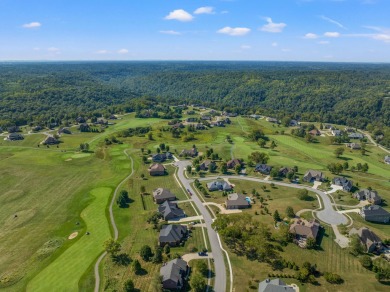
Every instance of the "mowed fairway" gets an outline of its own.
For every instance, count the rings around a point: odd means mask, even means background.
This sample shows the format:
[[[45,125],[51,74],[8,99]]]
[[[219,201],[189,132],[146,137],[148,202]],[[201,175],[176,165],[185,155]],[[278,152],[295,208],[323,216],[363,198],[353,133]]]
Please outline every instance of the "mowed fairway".
[[[85,221],[89,235],[82,235],[82,238],[80,239],[33,279],[27,286],[27,291],[77,291],[79,279],[88,268],[94,260],[103,250],[103,245],[104,241],[110,238],[110,232],[106,216],[105,211],[112,189],[106,187],[102,187],[91,190],[91,195],[95,198],[92,202],[81,214],[82,219]]]

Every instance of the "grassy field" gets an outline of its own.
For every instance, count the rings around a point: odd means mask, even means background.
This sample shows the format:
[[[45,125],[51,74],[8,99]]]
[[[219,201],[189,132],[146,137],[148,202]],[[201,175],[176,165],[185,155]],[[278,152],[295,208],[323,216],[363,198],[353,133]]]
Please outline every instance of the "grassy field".
[[[333,272],[338,274],[344,279],[345,283],[341,285],[332,285],[326,282],[323,277],[317,278],[320,285],[316,286],[309,284],[300,285],[300,291],[329,291],[333,290],[338,291],[387,291],[388,287],[377,282],[373,273],[363,268],[357,259],[341,248],[334,242],[334,235],[331,228],[326,227],[324,235],[321,241],[321,248],[318,250],[310,250],[302,249],[293,244],[288,245],[281,254],[286,260],[294,262],[298,265],[302,265],[306,261],[317,265],[317,269],[322,272]],[[234,287],[236,292],[247,291],[256,291],[249,288],[249,281],[257,282],[267,278],[269,273],[283,273],[280,271],[273,271],[267,264],[254,261],[250,261],[244,257],[240,257],[234,254],[229,254],[233,265],[234,277]],[[283,274],[295,274],[295,270],[284,269]],[[294,279],[285,279],[287,283],[294,283],[298,284],[298,281]]]
[[[92,190],[91,193],[93,200],[81,213],[81,218],[85,221],[86,229],[90,234],[80,234],[81,238],[63,253],[31,281],[29,283],[27,287],[27,291],[77,291],[80,277],[103,250],[103,243],[110,238],[110,231],[105,214],[105,208],[112,192],[112,188],[98,188]]]
[[[45,271],[54,271],[53,266],[84,239],[67,240],[68,235],[77,230],[83,235],[87,229],[88,221],[79,216],[96,202],[90,194],[91,190],[103,187],[113,189],[131,171],[129,160],[123,152],[126,148],[134,159],[135,174],[124,185],[132,200],[128,208],[121,209],[114,205],[114,213],[119,230],[119,239],[125,252],[129,253],[132,259],[139,258],[138,252],[142,245],[147,243],[154,247],[157,242],[158,232],[145,221],[156,208],[151,195],[140,196],[141,186],[145,186],[147,194],[159,187],[169,188],[181,201],[188,198],[173,178],[174,167],[167,165],[168,175],[161,177],[150,177],[147,171],[148,165],[142,164],[140,148],[149,149],[154,153],[161,142],[169,145],[171,152],[176,153],[195,144],[201,153],[212,147],[224,161],[233,157],[246,159],[252,151],[267,152],[270,157],[269,164],[275,167],[297,165],[301,176],[307,169],[318,169],[324,171],[329,178],[334,177],[326,169],[327,163],[348,161],[350,166],[360,163],[369,163],[368,173],[346,171],[342,174],[350,178],[362,188],[373,187],[385,200],[390,201],[390,167],[382,163],[384,152],[368,144],[366,156],[347,149],[340,160],[332,153],[337,146],[329,145],[329,137],[318,137],[318,143],[308,144],[302,139],[289,136],[289,129],[269,123],[262,119],[258,121],[242,117],[232,118],[232,124],[222,128],[216,128],[195,132],[195,140],[187,142],[174,138],[169,131],[162,131],[162,127],[167,127],[167,121],[156,119],[136,119],[131,113],[116,121],[102,133],[79,133],[72,128],[73,135],[63,135],[59,147],[36,147],[45,138],[43,134],[26,135],[23,141],[0,141],[0,222],[3,228],[0,232],[0,288],[11,291],[23,291],[30,280],[37,276],[30,285],[34,284]],[[103,279],[102,290],[120,290],[125,280],[132,278],[140,291],[153,291],[160,266],[140,260],[145,274],[135,275],[130,267],[114,266],[110,258],[106,258],[101,267]],[[236,190],[250,193],[254,188],[266,199],[265,204],[271,213],[277,210],[284,215],[286,206],[290,205],[296,210],[317,207],[317,201],[307,202],[299,201],[291,189],[279,187],[273,189],[267,184],[267,192],[262,191],[260,184],[236,181],[232,181],[236,186]],[[342,291],[360,287],[352,281],[361,273],[345,251],[339,250],[332,240],[324,237],[324,251],[313,257],[314,262],[321,266],[324,258],[330,258],[332,262],[322,266],[324,270],[334,268],[342,275],[346,274],[344,266],[352,265],[351,276],[345,275],[346,283],[340,287]],[[124,144],[104,146],[102,141],[127,128],[152,125],[153,140],[142,137],[119,138]],[[79,268],[76,276],[68,283],[90,290],[93,286],[92,270],[94,258],[90,257],[83,268]],[[263,271],[263,265],[232,256],[234,273],[246,283],[253,278],[244,274],[248,271]],[[276,149],[262,148],[246,138],[247,133],[259,127],[278,145]],[[384,238],[390,236],[389,226],[366,223],[354,217],[356,226],[367,225]],[[309,257],[313,255],[289,246],[285,251],[286,257],[298,255]],[[91,153],[77,153],[77,147],[87,141],[91,146]],[[370,274],[367,289],[381,291],[382,287],[378,286]],[[272,225],[272,217],[268,215],[254,215],[262,222]],[[248,212],[254,214],[262,212],[258,201]],[[189,216],[194,214],[190,204],[182,203],[183,208]],[[201,238],[197,228],[193,245],[200,245]],[[349,259],[334,267],[337,256]],[[339,202],[343,204],[353,204],[346,195]],[[224,202],[220,193],[215,193],[213,200]],[[255,273],[254,278],[264,277],[265,272]],[[233,139],[233,145],[226,142],[227,134]],[[97,243],[94,248],[101,250],[101,243]],[[48,279],[56,279],[54,275],[46,275]],[[187,247],[176,249],[185,253]],[[331,289],[324,283],[320,288]],[[106,211],[107,205],[102,204],[102,208]],[[146,179],[141,179],[141,174],[145,175]],[[42,285],[50,285],[50,280]]]

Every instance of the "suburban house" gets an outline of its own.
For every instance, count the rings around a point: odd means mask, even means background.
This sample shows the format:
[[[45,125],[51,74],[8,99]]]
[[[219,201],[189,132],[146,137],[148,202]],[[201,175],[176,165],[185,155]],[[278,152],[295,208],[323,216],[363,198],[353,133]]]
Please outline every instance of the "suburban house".
[[[242,162],[238,159],[231,159],[233,160],[229,160],[227,163],[227,167],[228,169],[232,169],[236,167],[238,165],[242,165]]]
[[[279,176],[284,177],[286,177],[289,172],[292,172],[292,169],[287,167],[284,167],[280,168],[278,172]]]
[[[211,160],[207,160],[203,161],[200,165],[200,169],[204,171],[208,171],[211,165],[214,167],[216,166],[215,162]]]
[[[9,133],[13,133],[21,131],[19,130],[21,129],[17,126],[16,125],[8,127],[8,129],[7,129]]]
[[[306,241],[309,237],[310,238],[316,239],[320,226],[320,224],[314,219],[313,219],[309,221],[302,219],[295,219],[293,223],[290,226],[289,232],[295,235],[295,242],[301,247],[305,247],[306,245]]]
[[[52,136],[47,136],[42,143],[44,145],[52,145],[59,144],[59,141],[55,138]]]
[[[303,178],[303,181],[308,182],[319,181],[323,182],[325,179],[325,175],[320,171],[314,170],[310,170],[306,172]]]
[[[234,194],[229,194],[227,199],[226,202],[226,209],[245,209],[250,207],[250,200],[245,197],[244,195],[236,193],[232,193]]]
[[[65,134],[72,134],[69,128],[63,127],[65,128],[60,128],[57,133],[58,135]]]
[[[117,120],[118,119],[117,116],[116,116],[113,114],[111,114],[108,118],[108,119],[113,120]]]
[[[361,149],[361,145],[358,143],[348,143],[347,142],[346,147],[353,149],[351,150],[357,150]]]
[[[299,122],[296,120],[291,120],[289,124],[290,127],[294,127],[299,125]]]
[[[153,191],[153,197],[154,201],[158,204],[160,204],[166,201],[171,201],[176,200],[176,196],[170,192],[170,190],[162,188],[158,188]]]
[[[42,128],[42,127],[38,125],[32,128],[33,133],[34,132],[37,132],[43,129]]]
[[[367,221],[382,223],[388,223],[390,220],[390,213],[381,207],[377,205],[368,205],[370,206],[366,206],[362,207],[360,214],[363,218]]]
[[[206,128],[206,126],[205,125],[201,123],[197,123],[196,125],[195,123],[195,129],[198,130],[205,130]]]
[[[221,180],[219,181],[215,181],[208,183],[207,184],[207,189],[210,191],[218,191],[216,190],[224,191],[228,191],[232,190],[232,187],[225,181]]]
[[[225,122],[223,121],[213,121],[215,122],[211,122],[210,125],[212,127],[225,127]]]
[[[23,140],[24,138],[22,134],[16,133],[12,132],[14,133],[9,133],[7,137],[6,136],[6,140],[12,141]]]
[[[267,116],[266,121],[273,123],[278,123],[279,122],[278,119],[270,117],[268,117]]]
[[[348,134],[348,137],[351,139],[363,139],[364,137],[364,135],[360,133],[350,133],[352,134]]]
[[[194,117],[189,117],[191,118],[187,118],[186,121],[188,123],[196,123],[198,120],[198,118]]]
[[[207,115],[202,115],[201,118],[203,120],[211,120],[211,116]]]
[[[386,164],[390,164],[390,156],[385,156],[384,161]]]
[[[176,203],[173,203],[168,201],[164,201],[163,203],[159,205],[158,210],[159,213],[163,216],[164,220],[168,220],[176,218],[184,217],[185,215],[184,211],[178,207]]]
[[[333,129],[332,131],[331,129],[331,134],[334,136],[342,136],[342,131],[337,129]]]
[[[198,152],[196,148],[195,147],[189,150],[184,149],[179,155],[179,156],[184,157],[182,156],[186,157],[187,156],[192,157],[196,157],[198,154]]]
[[[183,288],[188,272],[188,266],[186,261],[177,258],[166,263],[160,268],[160,276],[162,279],[162,285],[163,289],[179,291]]]
[[[260,172],[260,173],[268,175],[272,169],[272,166],[270,166],[266,164],[256,164],[255,168],[254,169],[255,172]]]
[[[376,205],[380,205],[382,201],[382,199],[378,194],[376,191],[371,190],[367,189],[364,189],[354,193],[353,197],[359,200],[366,200],[372,204]]]
[[[350,230],[349,235],[350,236],[357,234],[362,244],[365,248],[366,252],[371,253],[375,251],[381,251],[383,247],[382,244],[381,239],[373,232],[367,228],[365,227],[361,227],[361,228],[357,230],[358,229],[353,228]]]
[[[259,285],[258,292],[295,292],[295,289],[291,286],[286,285],[283,281],[278,278],[276,279],[271,279],[273,280],[267,279],[259,283]]]
[[[80,124],[82,123],[86,123],[87,120],[83,117],[82,116],[78,116],[80,117],[76,118],[76,122]]]
[[[353,183],[352,181],[347,179],[344,177],[335,177],[332,181],[333,184],[338,186],[342,186],[344,191],[350,192],[351,191],[353,187]]]
[[[162,247],[168,244],[170,246],[178,246],[184,239],[187,235],[188,232],[187,227],[188,226],[175,224],[172,224],[168,225],[162,225],[159,235],[159,245]]]
[[[162,164],[156,163],[150,166],[148,170],[150,175],[153,176],[161,176],[166,174],[166,169]]]
[[[308,133],[313,136],[320,136],[321,134],[321,133],[318,129],[314,129],[308,132]]]
[[[172,154],[168,152],[166,153],[158,153],[153,155],[152,157],[152,161],[155,162],[163,162],[168,159],[171,159],[172,158]]]
[[[253,114],[249,116],[252,117],[250,118],[256,119],[256,120],[261,118],[261,115]]]

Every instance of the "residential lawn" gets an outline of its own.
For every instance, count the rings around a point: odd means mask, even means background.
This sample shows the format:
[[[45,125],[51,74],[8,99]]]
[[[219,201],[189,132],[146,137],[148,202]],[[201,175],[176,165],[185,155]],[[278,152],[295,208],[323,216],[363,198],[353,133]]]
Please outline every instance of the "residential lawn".
[[[122,246],[122,252],[128,253],[133,260],[138,258],[144,271],[141,275],[135,275],[133,269],[128,266],[120,266],[113,263],[110,257],[105,258],[102,265],[102,290],[121,290],[125,281],[129,279],[133,280],[137,289],[141,291],[152,291],[159,282],[159,271],[162,264],[154,264],[151,262],[146,262],[139,258],[139,251],[143,245],[148,244],[154,251],[157,246],[159,233],[152,225],[147,223],[147,219],[156,211],[157,205],[153,203],[152,195],[148,195],[144,196],[144,201],[146,206],[146,210],[144,210],[140,193],[141,184],[146,187],[146,191],[151,193],[153,189],[160,187],[165,187],[170,189],[179,199],[183,200],[188,199],[186,195],[173,177],[174,167],[168,166],[168,175],[164,176],[151,177],[147,174],[146,170],[149,165],[142,165],[140,151],[136,150],[131,155],[134,160],[135,173],[124,185],[124,189],[128,190],[131,201],[128,208],[120,208],[115,205],[114,210],[115,219],[119,230],[119,241]],[[170,254],[172,258],[175,253],[183,254],[188,253],[188,249],[190,245],[204,247],[203,236],[201,228],[195,228],[192,236],[186,243],[184,247],[179,247],[171,248]],[[133,143],[143,143],[142,139],[137,138]],[[187,205],[185,211],[190,212],[190,205]],[[145,181],[141,177],[142,172],[147,178]],[[168,256],[164,255],[164,261],[169,260]],[[144,146],[148,146],[147,142]]]
[[[111,194],[112,188],[98,188],[92,190],[91,193],[93,200],[81,214],[81,218],[85,221],[86,229],[91,234],[80,234],[80,239],[63,253],[39,274],[30,281],[27,287],[27,291],[77,291],[80,277],[104,249],[103,245],[106,240],[110,238],[110,231],[105,214],[105,209]]]
[[[365,221],[359,214],[353,213],[349,213],[349,214],[353,220],[353,225],[357,230],[361,227],[366,227],[373,231],[376,234],[383,240],[386,239],[390,239],[390,224],[384,224]],[[386,207],[387,211],[390,211],[390,209]]]
[[[334,236],[331,228],[326,227],[324,236],[322,238],[320,249],[316,250],[310,250],[302,249],[293,244],[289,244],[280,254],[284,259],[296,263],[299,267],[306,261],[317,265],[317,269],[322,272],[331,272],[339,274],[345,281],[343,285],[332,285],[326,282],[323,277],[317,278],[320,285],[316,286],[309,284],[305,284],[299,285],[302,291],[387,291],[388,287],[377,282],[374,274],[362,267],[357,258],[349,254],[347,250],[341,249],[334,241]],[[297,272],[288,268],[281,271],[273,271],[267,264],[249,260],[244,257],[229,253],[233,267],[234,277],[234,287],[235,291],[252,291],[249,287],[249,280],[253,284],[268,278],[268,273],[277,274],[286,274],[293,275]],[[283,279],[289,284],[293,283],[300,284],[296,279]]]
[[[197,215],[194,209],[192,204],[190,203],[192,202],[185,202],[183,203],[178,203],[178,207],[182,209],[183,211],[184,209],[184,211],[187,216],[188,217],[197,216]]]

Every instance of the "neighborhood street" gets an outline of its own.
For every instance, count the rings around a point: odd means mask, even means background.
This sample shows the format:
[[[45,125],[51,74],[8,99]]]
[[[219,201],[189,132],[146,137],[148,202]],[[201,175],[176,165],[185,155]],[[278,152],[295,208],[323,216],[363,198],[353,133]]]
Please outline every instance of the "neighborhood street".
[[[200,212],[203,216],[207,230],[214,262],[215,271],[214,291],[219,292],[226,292],[226,268],[222,251],[218,238],[217,234],[210,224],[214,223],[210,214],[191,186],[190,184],[192,180],[187,179],[184,174],[187,165],[191,165],[191,161],[177,161],[173,164],[179,168],[178,173],[178,178],[185,189],[191,191],[193,201]]]
[[[317,211],[316,214],[319,219],[324,222],[331,225],[336,225],[345,224],[349,221],[344,215],[339,213],[333,209],[332,203],[329,197],[326,193],[308,186],[281,182],[275,181],[266,180],[258,178],[252,177],[233,175],[227,176],[217,176],[222,179],[228,178],[226,179],[236,179],[252,181],[269,184],[273,183],[277,185],[299,189],[306,189],[313,192],[317,194],[321,197],[323,205],[323,210]],[[207,177],[205,178],[200,178],[199,181],[204,181],[208,180],[217,179],[217,177]],[[194,180],[187,181],[189,183]]]

